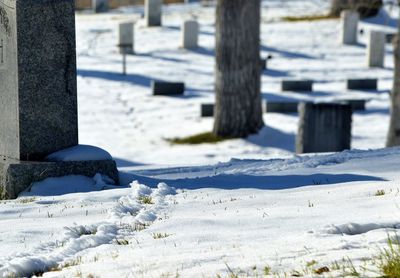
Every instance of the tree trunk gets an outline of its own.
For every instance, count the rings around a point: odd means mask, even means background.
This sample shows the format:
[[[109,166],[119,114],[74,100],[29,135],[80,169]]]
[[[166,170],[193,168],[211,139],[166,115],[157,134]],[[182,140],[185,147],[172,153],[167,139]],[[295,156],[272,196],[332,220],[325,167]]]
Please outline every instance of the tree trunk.
[[[374,16],[379,12],[379,10],[383,5],[383,1],[381,0],[331,0],[331,5],[330,14],[335,16],[339,16],[342,11],[345,10],[354,10],[359,12],[361,18],[364,18]]]
[[[239,138],[248,136],[250,134],[257,133],[263,126],[260,86],[261,73],[260,52],[260,0],[218,0],[216,11],[216,61],[215,78],[216,100],[215,111],[214,134],[218,136]]]
[[[396,36],[393,41],[394,47],[394,64],[395,62],[394,75],[393,86],[391,94],[391,110],[390,123],[388,135],[387,140],[387,147],[398,146],[400,145],[400,20],[399,22],[398,31]]]

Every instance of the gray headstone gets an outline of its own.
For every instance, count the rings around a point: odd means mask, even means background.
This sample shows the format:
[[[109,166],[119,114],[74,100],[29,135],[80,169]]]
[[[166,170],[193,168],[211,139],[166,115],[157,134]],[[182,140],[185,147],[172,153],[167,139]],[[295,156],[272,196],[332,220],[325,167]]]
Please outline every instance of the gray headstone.
[[[377,90],[377,86],[378,80],[376,79],[348,79],[347,82],[347,89],[352,90]]]
[[[185,90],[185,86],[184,83],[178,82],[172,82],[156,81],[152,81],[151,83],[152,95],[157,96],[166,96],[179,95],[183,95]]]
[[[321,104],[305,103],[301,103],[299,106],[299,117],[300,117],[297,137],[296,138],[296,153],[303,153],[326,152],[338,152],[346,149],[350,149],[351,137],[352,113],[352,108],[350,104],[331,104],[325,103]]]
[[[146,26],[150,27],[155,26],[161,26],[162,22],[161,20],[162,16],[162,0],[145,0],[145,16]]]
[[[354,11],[346,10],[341,13],[341,27],[340,40],[342,44],[344,44],[353,45],[357,43],[358,27],[359,16],[358,12]]]
[[[182,23],[181,32],[182,32],[181,37],[182,35],[181,41],[182,39],[182,47],[186,49],[193,49],[198,47],[199,27],[199,25],[197,21],[191,20],[187,20]]]
[[[46,162],[43,158],[52,153],[78,144],[77,92],[76,83],[75,15],[73,0],[0,0],[0,147],[0,198],[13,198],[35,181],[39,181],[49,177],[69,175],[83,175],[92,176],[97,173],[108,175],[118,184],[118,177],[115,162],[111,160],[92,161]]]
[[[109,11],[109,7],[108,0],[92,0],[92,8],[94,13],[104,13]]]
[[[287,91],[306,92],[310,92],[312,91],[313,81],[309,80],[283,80],[281,84],[281,90],[283,91]]]
[[[130,54],[134,54],[134,23],[132,22],[124,22],[119,24],[119,44],[118,44],[121,55],[123,53]]]
[[[298,106],[299,102],[295,102],[275,101],[267,101],[266,104],[266,113],[284,113],[282,114],[289,113],[297,113],[298,111]]]
[[[0,43],[1,47],[0,82],[0,155],[22,160],[39,160],[51,153],[78,144],[77,97],[76,74],[75,33],[74,0],[66,0],[48,1],[44,0],[2,0],[0,4]]]
[[[261,69],[262,71],[267,70],[267,67],[268,59],[265,58],[261,58],[260,61]]]
[[[201,117],[213,117],[214,115],[214,104],[201,104]]]
[[[371,31],[369,37],[369,39],[367,47],[367,65],[370,67],[384,67],[385,49],[385,41],[386,43],[385,35],[383,32],[375,31]]]

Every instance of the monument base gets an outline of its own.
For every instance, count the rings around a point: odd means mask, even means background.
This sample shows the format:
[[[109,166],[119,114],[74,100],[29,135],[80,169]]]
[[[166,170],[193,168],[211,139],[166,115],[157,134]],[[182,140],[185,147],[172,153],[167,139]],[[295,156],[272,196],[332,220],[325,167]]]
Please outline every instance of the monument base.
[[[118,172],[115,161],[111,160],[85,161],[46,162],[20,161],[0,156],[0,199],[10,199],[17,198],[19,193],[29,188],[30,184],[52,177],[59,177],[71,175],[79,175],[91,177],[98,173],[106,175],[114,180],[115,184],[119,184]]]

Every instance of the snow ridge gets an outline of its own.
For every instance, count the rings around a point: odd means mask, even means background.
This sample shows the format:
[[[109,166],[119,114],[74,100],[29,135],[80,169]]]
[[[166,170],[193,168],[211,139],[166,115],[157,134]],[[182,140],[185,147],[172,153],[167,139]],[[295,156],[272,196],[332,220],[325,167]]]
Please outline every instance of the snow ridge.
[[[108,220],[103,222],[87,226],[81,225],[76,225],[72,227],[65,227],[61,235],[56,242],[43,243],[30,253],[21,253],[12,258],[8,258],[6,265],[0,265],[0,277],[19,277],[30,276],[44,272],[65,265],[77,258],[79,253],[90,248],[94,248],[104,244],[116,244],[119,239],[128,240],[136,230],[136,226],[146,227],[156,220],[161,211],[165,209],[167,205],[165,201],[165,196],[176,194],[175,189],[170,187],[164,183],[160,183],[155,190],[135,181],[130,184],[132,189],[131,194],[120,198],[117,205],[108,211]],[[142,202],[145,197],[148,202]]]

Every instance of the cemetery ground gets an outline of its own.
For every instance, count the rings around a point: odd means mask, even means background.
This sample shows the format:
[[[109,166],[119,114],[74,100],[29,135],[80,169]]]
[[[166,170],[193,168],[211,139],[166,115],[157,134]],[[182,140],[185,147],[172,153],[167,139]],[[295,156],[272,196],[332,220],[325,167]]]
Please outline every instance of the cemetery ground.
[[[388,247],[388,239],[397,241],[397,229],[400,225],[398,200],[400,192],[399,177],[400,148],[383,149],[389,121],[389,91],[391,87],[393,71],[392,47],[387,44],[385,68],[367,68],[365,55],[368,30],[396,24],[389,16],[398,13],[390,10],[361,24],[360,44],[353,46],[340,46],[339,41],[339,19],[308,21],[283,21],[284,16],[320,15],[327,11],[327,1],[270,1],[263,3],[261,56],[273,55],[262,75],[262,91],[264,100],[306,100],[329,101],[340,99],[368,99],[367,110],[353,113],[352,150],[336,154],[294,156],[298,114],[263,114],[266,126],[258,135],[213,144],[189,145],[176,145],[167,140],[211,131],[213,118],[200,118],[200,104],[213,102],[214,30],[214,9],[193,4],[164,6],[163,27],[147,28],[140,17],[142,8],[128,8],[101,15],[77,14],[78,91],[80,142],[101,147],[109,151],[118,162],[122,185],[119,189],[97,176],[93,179],[74,176],[48,180],[35,184],[17,199],[2,201],[0,205],[0,276],[28,276],[34,274],[49,277],[90,276],[113,277],[239,277],[271,275],[293,275],[338,277],[354,275],[376,277],[380,274],[381,252]],[[118,23],[133,17],[138,20],[135,29],[135,54],[127,57],[128,75],[122,76],[121,56],[116,48]],[[192,16],[196,16],[200,24],[199,48],[190,50],[179,49],[181,21]],[[186,83],[185,97],[150,96],[150,84],[153,79]],[[283,79],[315,79],[313,94],[280,92],[280,84]],[[346,90],[347,78],[379,78],[378,91]]]

